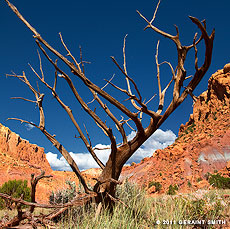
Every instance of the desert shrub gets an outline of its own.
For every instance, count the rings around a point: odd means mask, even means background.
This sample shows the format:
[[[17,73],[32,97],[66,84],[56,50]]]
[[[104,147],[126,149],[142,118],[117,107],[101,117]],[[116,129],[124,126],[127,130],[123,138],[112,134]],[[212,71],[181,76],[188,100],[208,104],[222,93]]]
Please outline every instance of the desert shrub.
[[[204,176],[204,177],[208,182],[210,175],[210,173],[208,171]]]
[[[153,186],[155,186],[156,193],[157,192],[159,192],[162,188],[162,186],[160,182],[150,181],[148,185],[148,189],[149,188]]]
[[[177,190],[178,192],[178,186],[175,184],[174,186],[171,184],[168,189],[167,194],[170,195],[175,195],[176,193]]]
[[[216,120],[217,120],[216,113],[218,112],[214,112],[213,115],[213,119]]]
[[[191,182],[189,180],[187,184],[190,189],[192,186]]]
[[[6,182],[0,187],[0,192],[11,196],[15,198],[22,198],[23,200],[30,201],[31,199],[31,189],[26,185],[28,184],[27,180],[10,180]],[[0,208],[10,207],[12,204],[13,203],[9,200],[3,200],[1,197],[0,199]]]
[[[133,200],[138,201],[146,197],[144,197],[145,195],[143,191],[135,184],[130,182],[126,179],[123,183],[122,185],[118,185],[116,189],[116,197],[120,199],[126,203],[131,203],[132,201]]]
[[[149,225],[153,224],[152,219],[149,217],[152,207],[151,203],[146,196],[144,189],[140,189],[137,185],[126,180],[122,184],[117,186],[116,193],[116,198],[119,198],[119,200],[115,202],[115,206],[113,210],[113,214],[106,208],[102,208],[99,215],[96,213],[98,208],[97,204],[93,203],[88,206],[81,207],[75,208],[71,208],[67,214],[66,212],[66,217],[63,217],[58,228],[86,228],[90,229],[113,228],[145,228]]]
[[[197,199],[199,200],[194,200],[190,202],[187,203],[189,203],[187,209],[187,210],[190,214],[192,219],[193,218],[201,218],[201,216],[204,216],[205,212],[205,201],[202,199]]]
[[[188,134],[190,131],[192,134],[194,130],[196,125],[195,125],[194,121],[185,131],[185,134]]]
[[[221,176],[218,172],[217,174],[209,174],[208,180],[210,184],[219,189],[230,189],[230,178],[225,177]]]
[[[198,218],[201,220],[207,220],[219,218],[222,218],[223,214],[223,210],[227,205],[227,201],[218,192],[214,192],[205,190],[197,190],[196,192],[191,195],[187,201],[187,203],[186,212],[190,219]]]
[[[67,188],[62,189],[57,191],[56,192],[52,191],[50,196],[49,199],[50,204],[63,204],[68,202],[72,200],[76,195],[76,185],[74,181],[72,182],[68,180],[67,182],[66,180],[66,184],[70,186]]]
[[[112,216],[107,209],[102,209],[99,215],[96,214],[98,205],[94,204],[89,205],[92,208],[79,208],[77,209],[71,208],[70,211],[62,221],[60,221],[56,228],[78,228],[99,229],[104,228],[108,229],[113,228],[132,228],[136,229],[143,228],[173,228],[177,229],[182,228],[191,228],[183,225],[179,225],[176,223],[174,225],[155,225],[156,220],[165,221],[166,223],[168,219],[176,220],[174,221],[178,222],[183,219],[191,220],[198,219],[207,221],[208,220],[223,220],[229,217],[229,212],[230,190],[199,190],[192,193],[173,195],[163,195],[152,198],[152,197],[147,196],[144,190],[139,188],[134,184],[127,181],[120,185],[117,186],[117,197],[119,197],[121,201],[117,201]],[[206,225],[200,225],[204,228],[216,228]],[[173,187],[177,187],[175,184]]]

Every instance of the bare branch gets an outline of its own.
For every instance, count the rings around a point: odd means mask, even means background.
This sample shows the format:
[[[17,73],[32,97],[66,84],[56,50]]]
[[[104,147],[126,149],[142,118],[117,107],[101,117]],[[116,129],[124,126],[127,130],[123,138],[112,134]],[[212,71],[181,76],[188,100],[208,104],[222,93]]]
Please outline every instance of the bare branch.
[[[166,64],[170,67],[174,81],[176,79],[175,72],[170,62],[164,61],[158,65]]]
[[[197,55],[198,51],[196,46],[196,42],[197,32],[194,37],[193,44],[193,45],[195,52],[195,68],[197,72],[198,70],[198,59]]]
[[[38,181],[44,178],[49,178],[54,176],[50,175],[45,175],[45,171],[41,170],[41,174],[39,176],[35,177],[35,174],[31,174],[31,202],[36,203],[35,199],[36,191],[36,187],[38,183]],[[35,207],[33,206],[31,206],[30,210],[31,214],[33,212]]]
[[[194,102],[198,101],[197,100],[197,97],[192,93],[191,88],[185,87],[185,92],[186,90],[189,95],[190,95]]]
[[[185,81],[186,80],[193,77],[193,75],[192,75],[185,77]]]
[[[102,90],[110,84],[108,82],[100,89]],[[90,104],[94,102],[95,100],[95,98],[94,98],[89,102],[86,104]],[[115,75],[114,73],[110,80],[108,80],[110,83],[112,81]],[[96,95],[97,95],[96,91],[95,94]]]
[[[72,110],[68,107],[70,106],[66,106],[57,94],[55,90],[56,89],[57,75],[57,70],[56,68],[55,74],[55,78],[54,87],[52,87],[37,74],[35,70],[31,67],[36,75],[47,88],[50,89],[54,97],[65,111],[66,111],[74,125],[78,131],[80,135],[80,136],[88,150],[91,154],[95,160],[101,168],[104,168],[104,164],[100,161],[94,152],[91,145],[89,144],[80,127],[77,122],[72,113]],[[56,63],[54,64],[57,64],[57,60]],[[65,72],[64,74],[66,75]]]
[[[123,64],[125,75],[126,73],[126,80],[127,84],[128,92],[131,96],[133,95],[131,89],[129,79],[127,76],[128,76],[126,65],[126,52],[125,54],[126,41],[127,33],[126,36],[124,38],[123,48],[123,52],[124,64]],[[131,99],[131,102],[134,107],[138,110],[141,111],[141,108],[138,106],[137,105],[133,99]],[[141,96],[140,99],[141,101]]]
[[[101,89],[103,90],[103,89],[109,85],[108,81]],[[112,81],[115,76],[115,74],[113,74],[113,75],[109,81],[110,83]]]
[[[42,65],[41,57],[39,52],[37,49],[38,57],[39,57],[40,69],[42,76],[43,81],[44,79],[44,75]]]
[[[150,102],[155,98],[156,94],[155,94],[145,103],[146,105]]]
[[[59,71],[63,76],[63,77],[67,82],[75,97],[81,105],[84,110],[90,115],[101,129],[103,129],[104,132],[106,132],[107,136],[110,136],[110,132],[108,127],[106,125],[88,106],[80,96],[77,91],[72,81],[68,75],[59,68],[58,67],[52,60],[48,55],[44,49],[43,49],[39,43],[38,41],[37,43],[39,47],[47,58],[50,61],[57,71]]]
[[[139,99],[134,95],[131,94],[127,91],[115,85],[110,82],[109,82],[112,86],[121,91],[129,96],[129,99],[132,99],[137,101],[141,107],[142,108],[138,111],[141,111],[149,115],[153,118],[156,119],[158,118],[156,113],[147,109],[147,106],[142,102],[142,98],[136,84],[124,71],[119,65],[115,59],[114,57],[111,57],[113,61],[116,65],[128,79],[129,80],[133,83],[135,88],[138,93],[139,97]],[[143,133],[144,131],[143,127],[140,120],[138,119],[135,121],[131,116],[131,118],[135,123],[138,129]]]
[[[97,147],[92,148],[95,150],[100,150],[98,151],[103,150],[107,150],[107,149],[111,150],[111,147],[105,147],[101,148]],[[121,146],[122,144],[121,143],[116,146]]]
[[[155,19],[156,15],[157,12],[160,4],[161,0],[159,0],[156,8],[152,19],[150,22],[151,25]]]
[[[159,29],[151,24],[137,9],[137,13],[148,23],[148,26],[144,29],[149,28],[151,28],[156,32],[167,38],[168,38],[174,41],[175,43],[175,41],[177,37],[178,36],[174,36],[167,33]]]
[[[95,147],[92,149],[97,150],[104,150],[111,149],[111,147],[105,147],[101,148]]]
[[[68,54],[66,55],[69,55],[72,59],[80,72],[81,72],[81,69],[79,64],[71,53],[69,49],[67,47],[63,40],[63,38],[60,32],[59,34],[60,38],[62,43]]]
[[[186,54],[191,47],[194,47],[194,41],[192,46],[186,46],[182,47],[185,49],[178,50],[179,52],[178,59],[178,63],[176,79],[174,87],[173,100],[158,123],[157,126],[158,127],[162,124],[173,111],[182,103],[189,93],[189,92],[193,92],[193,91],[199,83],[208,69],[211,63],[212,56],[213,42],[215,34],[214,28],[210,36],[207,33],[205,26],[202,25],[200,21],[196,18],[190,16],[190,18],[194,24],[196,24],[200,30],[202,34],[200,39],[195,43],[195,45],[203,39],[204,39],[205,45],[205,59],[203,64],[199,69],[197,65],[195,68],[198,68],[189,83],[187,87],[189,90],[185,89],[180,96],[180,90],[183,85],[183,80],[187,79],[192,77],[186,77],[186,72],[183,66],[186,56]]]
[[[48,209],[53,208],[57,209],[58,208],[62,208],[74,206],[78,206],[82,205],[87,202],[93,197],[96,196],[96,193],[95,193],[91,192],[93,193],[83,195],[81,196],[82,195],[77,196],[74,200],[68,203],[64,204],[56,205],[42,204],[29,202],[24,200],[20,198],[15,198],[10,196],[6,194],[0,193],[0,197],[11,200],[16,203],[19,203],[27,206],[31,206],[40,208],[44,208]]]
[[[159,95],[159,104],[157,114],[159,114],[160,115],[163,109],[164,104],[165,94],[169,86],[170,86],[174,79],[176,79],[174,70],[173,69],[172,65],[168,62],[167,61],[163,62],[160,64],[158,62],[158,52],[159,46],[159,42],[158,40],[156,51],[155,60],[156,58],[157,74],[158,83]],[[161,90],[160,73],[160,67],[159,69],[160,65],[165,64],[164,63],[168,64],[170,66],[172,73],[172,78],[170,82],[168,84],[163,91]]]
[[[127,33],[124,38],[123,47],[123,57],[124,61],[123,65],[125,74],[127,75],[126,60],[125,47],[126,49],[126,39],[128,35]],[[126,76],[128,88],[130,88],[129,81],[129,80]]]
[[[81,46],[79,46],[80,52],[81,65],[83,70],[83,74],[85,74],[84,64],[83,59],[82,50]]]
[[[161,90],[160,75],[160,71],[159,66],[160,66],[158,62],[158,56],[159,42],[160,42],[159,39],[157,45],[156,49],[156,53],[155,57],[157,69],[157,76],[158,84],[159,96],[159,100],[161,100]]]
[[[24,24],[33,32],[35,36],[39,36],[39,33],[35,30],[36,29],[32,27],[24,18],[19,12],[15,6],[7,0],[5,0],[8,5],[12,10],[19,18],[22,22],[23,21]]]
[[[69,60],[62,55],[45,41],[37,31],[32,27],[12,4],[7,0],[5,0],[9,6],[19,18],[19,19],[23,21],[30,30],[34,33],[36,40],[36,42],[41,50],[42,50],[44,54],[47,58],[62,75],[63,73],[64,72],[60,70],[48,56],[44,49],[43,49],[39,43],[40,42],[59,58],[70,68],[72,73],[76,75],[82,80],[85,85],[93,90],[109,101],[109,102],[115,106],[134,121],[139,131],[139,132],[143,132],[144,130],[141,124],[136,115],[129,111],[125,106],[115,99],[110,95],[104,91],[100,89],[97,85],[93,84],[90,80],[86,78],[84,74],[77,69]],[[71,89],[74,93],[77,99],[76,93],[76,90],[74,90],[72,82],[69,77],[65,77],[65,79],[68,83]],[[101,122],[98,122],[99,120],[96,121],[103,127],[105,125]]]
[[[33,123],[22,119],[16,118],[10,118],[7,120],[16,120],[21,122],[22,123],[26,123],[32,125],[40,130],[47,138],[58,150],[61,153],[68,163],[77,176],[79,180],[82,184],[84,188],[86,193],[90,193],[91,192],[88,187],[86,183],[84,178],[83,178],[79,169],[76,163],[70,155],[68,151],[63,147],[63,145],[58,142],[55,137],[46,131],[47,130]]]
[[[55,74],[54,85],[52,89],[52,91],[56,91],[57,81],[57,75],[58,77],[57,69],[55,69]],[[57,59],[55,62],[56,66],[57,64]]]
[[[30,102],[34,103],[38,103],[35,101],[31,100],[21,97],[13,97],[10,99],[19,99]]]
[[[131,119],[125,120],[124,119],[123,115],[122,117],[121,115],[122,119],[119,121],[122,125],[126,124],[127,124],[127,125],[131,130],[136,131],[128,122],[132,120]]]
[[[115,63],[115,64],[120,70],[128,79],[129,80],[133,83],[134,86],[136,91],[137,91],[139,98],[140,102],[142,99],[142,97],[136,84],[132,78],[127,75],[123,69],[122,69],[113,56],[111,56],[112,61]]]
[[[88,138],[90,145],[91,148],[92,146],[91,140],[86,127],[85,124],[83,124]]]

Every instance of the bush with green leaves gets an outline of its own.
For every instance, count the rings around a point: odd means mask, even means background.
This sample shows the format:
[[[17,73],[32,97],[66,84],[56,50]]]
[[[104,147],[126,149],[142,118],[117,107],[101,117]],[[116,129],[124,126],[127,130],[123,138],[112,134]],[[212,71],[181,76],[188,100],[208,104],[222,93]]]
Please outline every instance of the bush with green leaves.
[[[144,198],[143,190],[142,190],[134,183],[129,182],[127,178],[123,183],[122,185],[118,185],[116,189],[116,197],[120,199],[125,202],[130,203],[130,201],[134,200],[135,198],[135,201],[139,201],[140,199]]]
[[[68,180],[67,179],[66,184],[70,186],[67,188],[62,189],[55,192],[53,190],[49,198],[50,205],[51,204],[62,204],[67,203],[72,200],[76,195],[76,185],[74,181],[72,182]]]
[[[189,179],[187,184],[190,189],[192,186],[191,180],[190,182]]]
[[[218,173],[216,174],[209,174],[208,179],[209,183],[215,187],[219,189],[230,189],[230,178],[225,177],[221,176],[222,175]]]
[[[158,192],[162,189],[162,186],[160,182],[150,181],[148,185],[148,189],[149,188],[153,186],[155,186],[155,191]]]
[[[170,195],[175,195],[176,193],[177,190],[178,192],[178,186],[176,184],[174,185],[171,184],[168,189],[167,194]]]
[[[228,200],[223,197],[225,196],[221,196],[218,192],[214,190],[210,191],[206,190],[197,190],[196,192],[187,197],[186,208],[187,216],[188,214],[190,219],[195,219],[206,220],[215,219],[223,217],[223,210],[228,204]]]
[[[6,182],[0,187],[0,192],[11,196],[15,198],[22,198],[23,200],[30,201],[31,199],[31,190],[28,186],[28,184],[27,180],[10,180]],[[8,200],[3,200],[1,197],[0,199],[0,207],[1,209],[12,205],[12,202]]]

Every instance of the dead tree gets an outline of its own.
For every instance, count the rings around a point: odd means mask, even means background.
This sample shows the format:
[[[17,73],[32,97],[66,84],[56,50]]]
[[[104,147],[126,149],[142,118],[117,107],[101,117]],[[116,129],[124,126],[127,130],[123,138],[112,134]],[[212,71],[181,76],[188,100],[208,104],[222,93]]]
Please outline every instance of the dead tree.
[[[20,98],[34,103],[38,106],[40,115],[40,122],[38,125],[22,119],[12,118],[22,122],[31,124],[40,130],[59,151],[62,154],[78,177],[84,188],[86,194],[96,196],[96,199],[99,203],[103,198],[105,204],[111,204],[115,196],[115,190],[122,168],[127,161],[135,152],[161,125],[185,99],[187,95],[192,93],[207,71],[211,63],[212,56],[213,42],[215,33],[214,29],[209,37],[207,32],[205,20],[201,22],[196,17],[189,17],[193,23],[197,26],[201,34],[199,38],[196,33],[189,46],[183,46],[180,41],[179,30],[176,26],[176,35],[172,35],[161,30],[153,25],[160,1],[157,6],[153,18],[150,20],[146,19],[138,10],[137,12],[140,16],[147,24],[146,29],[150,29],[174,42],[177,50],[177,65],[175,68],[168,62],[158,63],[158,42],[156,55],[157,75],[157,79],[159,91],[159,107],[154,111],[150,105],[149,101],[144,100],[136,83],[128,74],[126,69],[125,38],[123,51],[124,59],[123,66],[118,63],[114,57],[110,57],[124,76],[127,86],[126,90],[114,84],[110,79],[106,84],[115,88],[126,95],[132,106],[135,111],[132,111],[120,101],[91,81],[84,72],[84,62],[80,54],[80,62],[74,57],[65,43],[61,34],[60,35],[61,42],[67,53],[68,59],[48,43],[29,23],[9,1],[5,0],[9,7],[30,30],[34,35],[35,42],[48,61],[53,66],[55,74],[53,85],[50,85],[44,76],[40,56],[39,54],[40,66],[40,74],[31,65],[31,68],[40,82],[46,86],[60,105],[66,112],[77,130],[81,139],[89,152],[97,163],[103,169],[92,191],[89,189],[77,165],[69,153],[60,142],[56,139],[55,135],[50,134],[45,127],[45,117],[43,107],[44,94],[31,85],[25,73],[21,75],[13,74],[12,76],[17,78],[26,84],[35,96],[35,100]],[[57,81],[61,79],[67,83],[75,98],[82,108],[94,121],[101,129],[111,142],[110,146],[111,150],[108,161],[105,165],[98,158],[92,145],[87,129],[82,130],[70,107],[63,102],[56,89]],[[88,103],[82,99],[77,87],[69,74],[79,78],[85,87],[89,89],[93,96],[93,101],[98,103],[102,108],[107,116],[113,121],[114,126],[110,127],[95,111],[91,109]],[[165,63],[168,64],[172,72],[172,76],[166,87],[162,89],[160,77],[160,66]],[[190,76],[186,76],[186,70],[184,66],[187,54],[190,50],[194,50],[195,55],[194,74]],[[205,46],[204,59],[202,66],[198,67],[198,44],[203,41]],[[132,140],[128,140],[125,125],[131,125],[135,125],[136,135]],[[171,85],[173,89],[172,99],[168,107],[164,107],[164,103],[166,92]],[[114,132],[114,128],[117,128],[122,138],[122,143],[118,145]],[[66,73],[58,62],[59,60],[70,69],[70,74]],[[144,129],[142,122],[142,115],[149,120],[149,125]],[[49,54],[50,52],[57,57],[58,61],[54,61]],[[111,112],[111,107],[117,109],[118,113]]]
[[[45,175],[45,171],[41,171],[41,173],[39,176],[35,177],[35,174],[31,174],[31,202],[24,201],[22,198],[14,198],[6,194],[0,193],[0,197],[4,198],[5,200],[9,200],[15,203],[17,210],[17,215],[10,220],[6,222],[0,222],[0,228],[7,228],[19,225],[20,222],[26,219],[30,221],[34,228],[35,227],[37,223],[42,223],[43,217],[37,217],[36,221],[35,218],[33,216],[34,208],[39,206],[39,204],[36,204],[35,198],[36,196],[36,188],[37,184],[41,179],[53,177],[50,175]],[[30,208],[24,211],[22,208],[23,203],[24,204],[31,207]],[[43,207],[47,207],[47,206],[43,206]],[[53,207],[51,206],[49,206],[49,207]]]

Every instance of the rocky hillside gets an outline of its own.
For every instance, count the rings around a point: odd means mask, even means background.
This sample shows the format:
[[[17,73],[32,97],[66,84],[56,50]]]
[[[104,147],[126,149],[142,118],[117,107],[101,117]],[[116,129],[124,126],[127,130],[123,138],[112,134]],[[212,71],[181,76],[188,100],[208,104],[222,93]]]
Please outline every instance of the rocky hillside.
[[[11,172],[14,167],[17,171],[19,167],[25,167],[26,165],[29,167],[38,169],[42,169],[50,173],[51,169],[51,168],[46,158],[44,153],[44,149],[33,144],[30,144],[29,141],[23,139],[18,135],[13,132],[8,128],[0,124],[0,153],[2,166],[0,168],[2,170],[11,170]],[[12,160],[12,164],[7,162]],[[1,172],[0,176],[3,175]],[[12,172],[8,174],[10,175]]]
[[[76,176],[73,172],[55,171],[52,170],[45,156],[44,149],[34,144],[29,143],[29,141],[23,139],[17,134],[13,132],[8,128],[0,124],[0,185],[7,181],[11,179],[17,179],[28,180],[30,183],[31,174],[40,175],[42,169],[46,172],[46,175],[52,175],[53,177],[48,179],[44,179],[40,181],[37,187],[37,193],[40,193],[37,196],[37,200],[42,203],[47,203],[50,194],[52,190],[56,190],[62,188],[66,186],[65,181],[70,180],[75,181],[78,185],[78,181]],[[84,173],[85,178],[89,177],[89,176],[90,170]],[[93,177],[97,175],[93,174],[90,177]]]
[[[218,71],[212,75],[208,82],[208,90],[202,93],[195,101],[193,107],[193,114],[191,114],[189,120],[185,125],[181,125],[178,136],[174,144],[163,150],[157,150],[151,158],[146,158],[139,164],[124,168],[122,175],[122,179],[129,176],[129,180],[134,181],[147,187],[150,181],[160,182],[163,187],[162,192],[167,191],[170,184],[176,184],[182,192],[191,189],[195,189],[199,187],[209,187],[208,182],[204,179],[207,172],[212,173],[221,170],[227,174],[226,166],[230,167],[230,143],[230,64],[226,64],[224,69]],[[154,187],[149,189],[149,193],[155,193]]]

